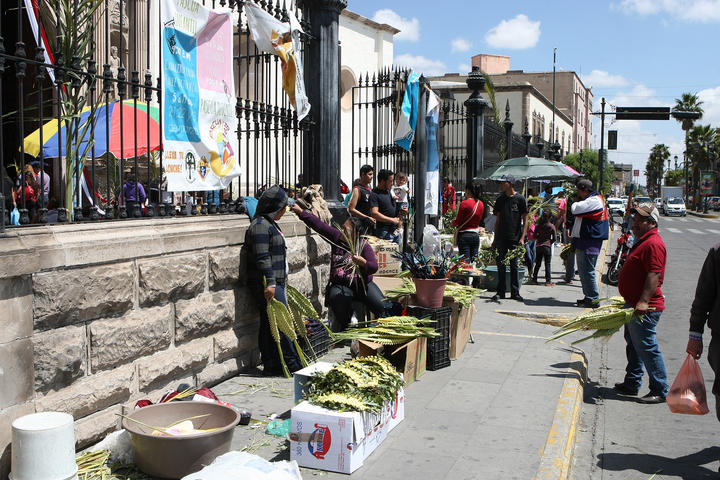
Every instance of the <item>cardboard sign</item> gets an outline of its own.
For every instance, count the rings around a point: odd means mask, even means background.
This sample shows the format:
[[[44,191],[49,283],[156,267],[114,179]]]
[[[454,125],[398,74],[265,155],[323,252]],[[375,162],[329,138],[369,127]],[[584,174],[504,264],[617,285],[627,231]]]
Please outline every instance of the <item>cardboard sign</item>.
[[[375,275],[394,275],[401,272],[401,262],[392,255],[396,254],[399,250],[398,244],[392,242],[372,237],[369,238],[369,242],[372,247],[377,259],[378,265],[378,270]]]

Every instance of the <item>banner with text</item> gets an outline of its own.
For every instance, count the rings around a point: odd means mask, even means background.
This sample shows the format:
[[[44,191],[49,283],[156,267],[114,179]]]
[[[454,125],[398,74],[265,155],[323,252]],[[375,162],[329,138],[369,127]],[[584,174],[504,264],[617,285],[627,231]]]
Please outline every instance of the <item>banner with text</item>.
[[[162,0],[162,93],[164,165],[169,191],[201,191],[225,188],[233,178],[241,174],[235,108],[233,68],[233,30],[230,9],[211,10],[192,0]]]

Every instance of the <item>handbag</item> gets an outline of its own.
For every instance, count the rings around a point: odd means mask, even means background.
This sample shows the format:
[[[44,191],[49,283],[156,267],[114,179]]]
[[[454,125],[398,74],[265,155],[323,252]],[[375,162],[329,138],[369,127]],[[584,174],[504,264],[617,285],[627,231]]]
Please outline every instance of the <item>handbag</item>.
[[[469,221],[475,214],[479,205],[480,201],[481,200],[477,200],[474,208],[469,218],[461,225],[455,230],[453,237],[453,247],[457,247],[458,234],[462,229]]]

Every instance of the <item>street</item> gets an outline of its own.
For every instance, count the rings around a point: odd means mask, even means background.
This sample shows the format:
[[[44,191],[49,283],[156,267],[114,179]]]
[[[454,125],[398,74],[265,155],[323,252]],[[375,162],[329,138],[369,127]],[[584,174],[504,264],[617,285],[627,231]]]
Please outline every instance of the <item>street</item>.
[[[718,424],[715,414],[714,399],[710,393],[713,375],[705,357],[709,338],[707,329],[703,340],[705,348],[700,364],[704,376],[711,413],[704,416],[680,415],[671,413],[666,404],[644,405],[636,402],[634,397],[624,397],[615,393],[612,388],[615,383],[623,380],[625,365],[625,343],[621,334],[616,334],[608,341],[580,344],[586,353],[588,362],[588,377],[585,389],[583,409],[575,450],[571,476],[576,479],[650,479],[683,479],[718,478],[720,448],[716,443]],[[658,341],[666,363],[669,383],[673,381],[686,356],[685,351],[688,335],[690,306],[693,298],[698,275],[709,248],[720,240],[720,220],[689,217],[660,218],[660,232],[667,246],[668,260],[663,288],[667,307],[658,326]],[[639,396],[648,392],[646,375]],[[605,286],[608,295],[618,294],[615,288]]]

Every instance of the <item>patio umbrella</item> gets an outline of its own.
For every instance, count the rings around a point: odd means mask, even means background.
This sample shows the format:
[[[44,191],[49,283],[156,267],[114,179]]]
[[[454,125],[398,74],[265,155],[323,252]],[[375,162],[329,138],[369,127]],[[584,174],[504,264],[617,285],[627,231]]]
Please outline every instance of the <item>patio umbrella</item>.
[[[130,158],[147,153],[148,149],[152,151],[159,150],[161,145],[159,122],[159,108],[138,101],[136,109],[134,100],[127,100],[120,102],[102,103],[95,111],[94,140],[93,151],[87,154],[99,157],[109,151],[116,157]],[[44,157],[50,158],[64,156],[65,148],[67,122],[54,119],[44,123],[42,152]],[[25,152],[36,157],[40,154],[40,128],[24,138]],[[83,130],[82,125],[87,122],[92,112],[90,107],[86,107],[81,113],[79,133]],[[92,132],[88,127],[84,138],[80,139],[80,152],[84,150]],[[122,113],[122,150],[121,147],[121,109]],[[148,122],[150,137],[148,142]],[[137,125],[134,121],[137,116]],[[107,124],[109,118],[109,131]]]
[[[486,169],[477,177],[473,180],[498,180],[505,175],[512,175],[518,181],[533,179],[556,180],[571,179],[582,175],[570,167],[560,162],[543,158],[523,156],[506,160],[493,167]]]

